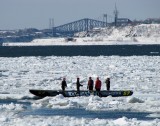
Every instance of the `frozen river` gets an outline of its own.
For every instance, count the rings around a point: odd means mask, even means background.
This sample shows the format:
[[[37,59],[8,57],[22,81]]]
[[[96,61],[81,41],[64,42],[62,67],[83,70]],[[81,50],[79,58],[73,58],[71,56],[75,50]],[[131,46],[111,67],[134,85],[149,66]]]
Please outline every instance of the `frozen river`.
[[[91,126],[107,126],[105,125],[114,126],[120,125],[122,126],[126,125],[143,126],[160,126],[160,56],[91,56],[74,56],[70,57],[64,56],[42,56],[38,57],[32,56],[34,57],[0,57],[0,124],[4,126],[35,126],[39,125],[50,126],[80,126],[84,125]],[[46,97],[42,99],[36,99],[33,95],[29,93],[29,89],[48,89],[59,90],[61,81],[64,76],[67,80],[67,90],[75,90],[76,88],[75,82],[77,75],[80,79],[80,83],[83,84],[82,90],[86,90],[88,78],[90,75],[94,81],[98,75],[102,82],[102,88],[105,89],[104,81],[107,77],[111,77],[111,90],[121,90],[128,89],[133,90],[134,94],[129,97],[111,97],[101,98],[97,96],[65,98],[61,95],[53,97]]]

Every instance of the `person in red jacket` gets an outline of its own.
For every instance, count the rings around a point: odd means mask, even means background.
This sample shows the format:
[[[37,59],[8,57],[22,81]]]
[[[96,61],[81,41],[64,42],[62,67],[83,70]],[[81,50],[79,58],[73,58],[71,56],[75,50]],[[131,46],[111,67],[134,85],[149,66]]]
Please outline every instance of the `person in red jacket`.
[[[99,77],[97,77],[97,79],[95,83],[95,87],[96,91],[100,91],[101,89],[101,80],[100,82]]]

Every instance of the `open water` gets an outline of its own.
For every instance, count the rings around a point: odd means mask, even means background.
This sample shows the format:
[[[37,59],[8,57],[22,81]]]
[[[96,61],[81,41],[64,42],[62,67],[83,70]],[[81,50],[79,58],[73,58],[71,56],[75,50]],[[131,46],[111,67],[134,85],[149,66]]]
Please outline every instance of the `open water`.
[[[160,45],[85,45],[81,46],[21,46],[23,47],[17,46],[0,46],[0,57],[11,57],[30,56],[101,56],[99,55],[108,56],[116,55],[119,56],[134,56],[132,55],[141,56],[145,55],[150,56],[160,56]]]

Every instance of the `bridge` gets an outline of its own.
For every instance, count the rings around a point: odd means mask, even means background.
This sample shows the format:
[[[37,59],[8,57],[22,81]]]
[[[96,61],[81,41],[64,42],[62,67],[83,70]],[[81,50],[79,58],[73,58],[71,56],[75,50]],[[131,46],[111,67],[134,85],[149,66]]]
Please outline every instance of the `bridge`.
[[[75,33],[79,32],[86,31],[86,32],[93,29],[93,28],[100,27],[104,27],[106,26],[106,22],[96,20],[92,19],[85,18],[80,20],[79,20],[66,24],[55,27],[53,27],[52,32],[54,37],[60,36],[67,37],[65,36],[70,36],[70,37],[74,35]]]

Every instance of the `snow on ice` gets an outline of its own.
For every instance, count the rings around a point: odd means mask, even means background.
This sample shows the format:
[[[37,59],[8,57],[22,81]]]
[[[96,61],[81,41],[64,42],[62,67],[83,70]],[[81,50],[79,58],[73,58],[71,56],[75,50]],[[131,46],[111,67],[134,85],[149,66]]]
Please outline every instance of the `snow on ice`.
[[[152,56],[133,56],[129,57],[111,56],[87,57],[83,56],[65,57],[49,56],[51,57],[24,57],[8,58],[0,57],[0,86],[1,90],[0,99],[0,125],[7,126],[35,126],[39,125],[48,126],[73,126],[77,125],[82,126],[82,125],[89,126],[122,126],[126,125],[141,126],[160,126],[160,76],[160,57],[158,56],[150,57]],[[61,81],[63,77],[66,77],[68,86],[66,90],[76,90],[76,76],[80,77],[80,81],[83,85],[80,90],[87,89],[87,82],[89,75],[95,80],[98,75],[103,83],[102,89],[106,89],[104,82],[105,78],[109,76],[111,79],[111,90],[117,90],[130,89],[134,91],[133,95],[129,97],[124,97],[114,98],[110,96],[105,98],[101,98],[97,96],[65,98],[61,95],[54,97],[46,97],[35,101],[35,96],[29,93],[29,89],[52,89],[59,90]],[[149,120],[145,119],[137,118],[133,116],[135,113],[146,114],[143,118],[150,118]],[[34,114],[39,110],[43,110],[50,114],[49,115],[41,114]],[[125,113],[115,118],[110,118],[119,113]],[[97,113],[93,116],[88,116],[87,113]],[[127,117],[127,114],[131,114],[133,117]],[[24,114],[31,111],[32,114]],[[53,114],[57,112],[57,114]]]

